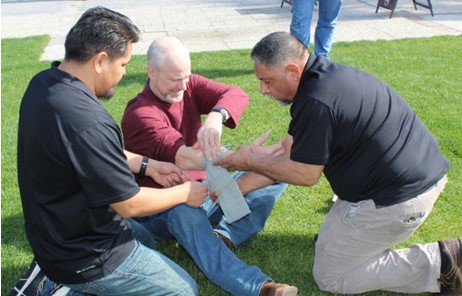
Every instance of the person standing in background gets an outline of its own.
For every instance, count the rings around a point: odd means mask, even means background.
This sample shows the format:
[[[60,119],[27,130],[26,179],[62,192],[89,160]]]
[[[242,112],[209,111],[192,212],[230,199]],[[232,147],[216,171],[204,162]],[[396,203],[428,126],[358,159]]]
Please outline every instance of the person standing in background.
[[[314,36],[314,53],[316,56],[321,55],[328,57],[333,43],[334,33],[343,2],[343,0],[318,0],[317,4],[319,7],[319,14]],[[310,48],[310,42],[311,26],[314,7],[316,0],[292,0],[292,18],[290,26],[290,33],[302,42],[306,47]]]

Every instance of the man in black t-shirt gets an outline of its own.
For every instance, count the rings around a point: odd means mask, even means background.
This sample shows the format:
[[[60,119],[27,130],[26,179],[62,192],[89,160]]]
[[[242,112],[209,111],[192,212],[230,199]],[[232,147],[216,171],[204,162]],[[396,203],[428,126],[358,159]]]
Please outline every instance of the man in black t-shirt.
[[[102,7],[95,7],[84,13],[68,34],[65,43],[65,57],[62,63],[54,62],[50,69],[42,71],[32,78],[21,102],[18,133],[18,180],[24,215],[26,234],[37,262],[44,273],[51,281],[65,285],[73,290],[98,295],[153,295],[157,293],[181,295],[196,295],[198,291],[195,281],[179,266],[159,253],[141,244],[137,235],[143,229],[127,218],[151,215],[181,204],[197,207],[201,205],[206,194],[206,186],[198,182],[183,182],[183,172],[173,164],[154,161],[124,150],[119,127],[97,98],[111,98],[117,84],[123,76],[131,57],[132,45],[139,40],[139,30],[126,16]],[[132,173],[144,174],[166,187],[174,187],[165,189],[139,188]],[[49,291],[40,291],[43,295]]]
[[[229,169],[256,171],[276,180],[298,185],[311,186],[317,183],[323,172],[338,198],[321,226],[315,248],[314,277],[320,289],[334,293],[359,293],[376,290],[383,290],[407,293],[433,292],[462,293],[462,239],[449,239],[427,244],[418,244],[406,249],[392,250],[393,246],[406,240],[427,218],[447,181],[446,173],[450,166],[449,162],[442,154],[434,138],[414,112],[394,90],[379,80],[357,69],[336,63],[324,57],[314,57],[304,45],[288,33],[276,32],[265,37],[251,50],[255,73],[261,84],[261,92],[285,104],[291,104],[291,119],[285,142],[264,148],[259,139],[251,147],[241,146],[234,153],[214,162]],[[283,156],[273,156],[274,151],[284,150]]]

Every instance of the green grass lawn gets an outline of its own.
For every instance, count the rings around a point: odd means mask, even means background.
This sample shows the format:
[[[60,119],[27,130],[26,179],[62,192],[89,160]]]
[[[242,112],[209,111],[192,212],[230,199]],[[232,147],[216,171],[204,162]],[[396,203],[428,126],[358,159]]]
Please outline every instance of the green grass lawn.
[[[435,241],[443,238],[462,236],[462,103],[462,36],[452,36],[390,41],[335,43],[331,58],[336,61],[351,65],[373,74],[386,82],[399,92],[415,110],[437,139],[444,153],[452,163],[447,186],[426,223],[404,244],[396,247]],[[1,169],[2,195],[1,240],[2,246],[1,295],[7,295],[16,281],[26,270],[33,257],[24,233],[22,212],[17,184],[16,167],[16,149],[18,110],[23,93],[31,77],[41,70],[49,67],[50,63],[38,60],[49,39],[46,35],[30,38],[2,40],[1,71],[1,133]],[[329,295],[318,290],[312,278],[312,271],[314,250],[312,240],[331,205],[332,192],[326,180],[322,179],[312,188],[290,186],[277,204],[264,230],[260,234],[237,250],[237,255],[247,263],[257,265],[276,281],[289,283],[298,286],[301,295]],[[235,130],[224,130],[223,144],[247,144],[267,130],[272,133],[271,142],[285,136],[289,120],[289,110],[260,94],[258,81],[254,76],[248,49],[192,54],[193,71],[215,80],[241,87],[252,96],[248,110]],[[145,78],[145,56],[134,56],[114,98],[104,104],[119,123],[127,101],[143,89]],[[184,267],[198,281],[201,295],[228,295],[224,291],[209,282],[195,266],[184,250],[171,240],[159,243],[159,250]],[[372,292],[364,295],[400,295],[386,292]]]

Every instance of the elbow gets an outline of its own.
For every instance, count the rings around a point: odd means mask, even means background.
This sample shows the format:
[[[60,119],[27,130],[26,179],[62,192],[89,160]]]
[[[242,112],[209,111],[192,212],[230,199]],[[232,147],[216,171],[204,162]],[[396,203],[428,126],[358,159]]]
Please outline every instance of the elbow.
[[[123,211],[121,212],[117,212],[118,215],[125,219],[132,218],[130,217],[135,217],[137,216],[136,213],[128,211]]]
[[[320,176],[310,176],[308,177],[304,176],[300,176],[298,184],[295,185],[308,186],[312,186],[319,182]]]
[[[318,165],[301,164],[297,163],[297,167],[294,168],[294,171],[297,172],[297,178],[299,182],[297,185],[308,186],[312,186],[316,184],[320,180],[322,173],[324,169],[324,166]]]
[[[139,208],[135,206],[131,200],[132,198],[130,199],[116,203],[110,205],[111,209],[114,211],[123,218],[127,219],[133,217],[137,217],[141,215]]]
[[[135,209],[131,208],[118,209],[116,210],[113,208],[116,213],[123,218],[126,219],[139,216],[139,214]]]
[[[320,179],[304,179],[306,180],[302,180],[302,182],[298,185],[307,186],[312,186],[316,184],[319,180]]]

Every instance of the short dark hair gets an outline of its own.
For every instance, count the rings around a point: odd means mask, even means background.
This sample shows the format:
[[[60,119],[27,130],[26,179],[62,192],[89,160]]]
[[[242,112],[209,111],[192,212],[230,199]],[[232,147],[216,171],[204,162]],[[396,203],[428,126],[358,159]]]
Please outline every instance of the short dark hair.
[[[91,57],[100,52],[106,52],[111,60],[124,56],[126,53],[128,43],[138,43],[140,31],[137,27],[127,16],[103,7],[99,6],[90,9],[85,12],[71,29],[66,37],[65,46],[65,59],[77,61],[81,63],[87,62]]]
[[[269,67],[285,66],[289,60],[300,60],[305,59],[309,53],[308,48],[296,38],[287,32],[274,32],[266,36],[255,45],[251,52],[251,57],[255,64],[263,64]]]

